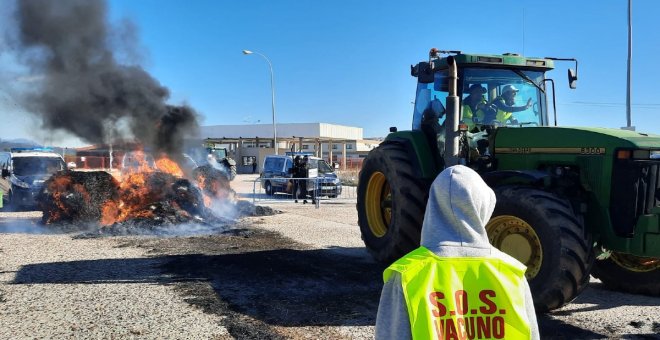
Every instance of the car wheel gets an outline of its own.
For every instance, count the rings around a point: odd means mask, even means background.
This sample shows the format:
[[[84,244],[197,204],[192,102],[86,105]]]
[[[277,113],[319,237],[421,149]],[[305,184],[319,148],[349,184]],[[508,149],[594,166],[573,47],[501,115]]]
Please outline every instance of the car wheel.
[[[268,196],[272,196],[274,194],[271,182],[269,181],[268,180],[265,184],[265,191]]]

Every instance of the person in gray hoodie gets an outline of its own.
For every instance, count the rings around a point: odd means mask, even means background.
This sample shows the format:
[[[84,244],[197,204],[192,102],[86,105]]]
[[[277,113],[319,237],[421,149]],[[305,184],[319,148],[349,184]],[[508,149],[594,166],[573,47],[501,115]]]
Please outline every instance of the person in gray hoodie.
[[[470,257],[503,259],[517,264],[524,270],[523,265],[508,255],[498,250],[490,244],[485,228],[494,210],[496,202],[495,194],[476,172],[465,166],[458,165],[447,168],[439,174],[432,184],[421,233],[421,245],[440,258],[461,258]],[[376,339],[412,339],[411,323],[400,272],[392,271],[384,285],[381,295],[377,316],[375,334]],[[529,325],[530,339],[539,339],[539,332],[532,297],[527,281],[523,277],[521,285],[524,307],[522,318],[526,318]]]

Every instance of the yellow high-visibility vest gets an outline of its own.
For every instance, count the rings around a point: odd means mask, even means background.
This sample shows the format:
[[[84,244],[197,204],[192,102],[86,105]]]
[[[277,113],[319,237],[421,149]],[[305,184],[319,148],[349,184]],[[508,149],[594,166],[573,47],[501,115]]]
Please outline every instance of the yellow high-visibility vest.
[[[512,112],[507,112],[502,110],[498,108],[496,116],[496,120],[501,123],[504,124],[510,119],[512,118]],[[505,102],[503,98],[502,97],[498,97],[493,101],[498,101],[498,100],[504,103]]]
[[[518,262],[511,261],[507,258],[485,257],[463,257],[441,258],[424,247],[420,247],[397,261],[385,270],[383,280],[387,281],[394,271],[400,273],[402,286],[410,321],[413,339],[530,339],[530,327],[525,308],[523,279],[526,267]]]
[[[475,124],[474,119],[474,115],[470,106],[466,104],[464,105],[463,106],[463,117],[462,122],[468,125],[468,131],[470,131],[474,128]],[[477,117],[480,121],[483,117],[483,113],[481,110],[477,110]],[[481,113],[481,117],[479,117],[479,113]]]
[[[478,108],[476,112],[473,112],[472,108],[467,104],[462,104],[462,122],[468,125],[468,131],[470,131],[475,127],[475,123],[474,119],[476,116],[477,122],[482,122],[485,116],[484,110]],[[479,104],[487,104],[486,100],[482,96],[482,98]]]

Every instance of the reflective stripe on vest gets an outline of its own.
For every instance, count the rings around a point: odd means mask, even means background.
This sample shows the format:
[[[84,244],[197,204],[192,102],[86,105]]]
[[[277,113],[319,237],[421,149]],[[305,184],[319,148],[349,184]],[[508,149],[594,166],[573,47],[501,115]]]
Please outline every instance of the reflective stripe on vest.
[[[523,284],[525,267],[518,262],[511,261],[507,258],[462,257],[440,258],[424,247],[420,247],[394,263],[384,271],[384,280],[387,281],[394,271],[400,273],[403,291],[407,306],[413,339],[530,339],[530,327],[525,308]]]

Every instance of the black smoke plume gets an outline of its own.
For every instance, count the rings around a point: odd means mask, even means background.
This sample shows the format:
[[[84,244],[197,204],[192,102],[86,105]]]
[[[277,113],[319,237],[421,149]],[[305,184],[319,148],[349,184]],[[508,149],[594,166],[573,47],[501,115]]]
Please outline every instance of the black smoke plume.
[[[107,7],[103,0],[19,0],[17,4],[18,42],[23,56],[32,71],[43,79],[24,98],[25,108],[41,117],[44,128],[64,130],[90,143],[104,143],[125,140],[138,140],[147,147],[170,154],[176,153],[183,137],[198,128],[197,115],[193,109],[187,106],[175,107],[166,104],[169,94],[168,90],[138,65],[124,65],[117,62],[116,49],[112,48],[114,38],[120,35],[124,40],[120,45],[125,50],[137,45],[131,38],[135,36],[132,25],[124,25],[121,30],[129,30],[128,34],[120,34],[107,22]]]

